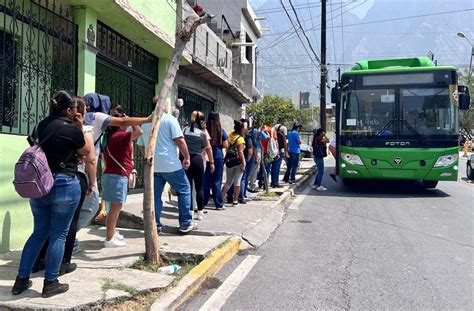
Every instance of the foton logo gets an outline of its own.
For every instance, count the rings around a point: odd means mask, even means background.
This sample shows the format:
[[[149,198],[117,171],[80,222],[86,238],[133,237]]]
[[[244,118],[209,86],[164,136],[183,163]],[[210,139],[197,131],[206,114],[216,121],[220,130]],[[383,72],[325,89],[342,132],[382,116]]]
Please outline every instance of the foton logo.
[[[385,141],[385,146],[396,147],[406,147],[410,146],[410,142],[396,141],[387,141],[386,143]]]

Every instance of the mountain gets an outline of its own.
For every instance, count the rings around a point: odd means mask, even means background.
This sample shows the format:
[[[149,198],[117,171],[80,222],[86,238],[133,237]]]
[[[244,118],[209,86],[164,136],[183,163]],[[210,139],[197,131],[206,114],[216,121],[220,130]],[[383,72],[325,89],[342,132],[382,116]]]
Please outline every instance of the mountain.
[[[474,42],[474,11],[466,11],[474,8],[474,0],[376,0],[362,19],[350,11],[363,4],[365,0],[329,0],[327,8],[327,59],[330,81],[337,78],[336,68],[349,69],[355,61],[363,59],[376,59],[394,57],[424,56],[431,50],[438,64],[458,66],[461,70],[469,66],[471,48],[466,40],[458,37],[456,33],[462,31]],[[257,11],[257,14],[269,18],[262,24],[271,30],[258,42],[258,67],[257,80],[258,88],[265,94],[271,94],[288,97],[295,91],[311,91],[311,102],[318,103],[319,69],[312,65],[308,52],[312,55],[304,36],[300,32],[300,36],[309,52],[304,49],[284,11],[276,12],[280,1],[266,1]],[[303,27],[318,57],[320,56],[320,15],[321,7],[316,0],[292,0]],[[288,1],[283,1],[297,28],[298,26],[296,19]],[[341,9],[343,13],[341,20]]]

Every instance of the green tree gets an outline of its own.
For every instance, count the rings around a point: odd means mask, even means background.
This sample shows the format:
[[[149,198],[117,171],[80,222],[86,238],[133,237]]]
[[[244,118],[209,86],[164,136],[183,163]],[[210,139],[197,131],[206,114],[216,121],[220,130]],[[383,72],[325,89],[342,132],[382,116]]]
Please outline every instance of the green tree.
[[[474,128],[474,108],[472,104],[469,110],[460,111],[460,117],[459,119],[461,128],[472,129]],[[467,86],[469,90],[471,101],[471,103],[474,98],[474,77],[471,73],[471,78],[468,84],[469,73],[467,67],[463,72],[459,72],[459,84]]]
[[[274,124],[282,122],[287,126],[291,126],[293,122],[301,120],[301,113],[299,110],[295,109],[290,99],[277,96],[269,95],[265,95],[262,101],[258,103],[254,103],[247,106],[246,111],[247,115],[253,117],[256,122],[261,123],[267,123]]]

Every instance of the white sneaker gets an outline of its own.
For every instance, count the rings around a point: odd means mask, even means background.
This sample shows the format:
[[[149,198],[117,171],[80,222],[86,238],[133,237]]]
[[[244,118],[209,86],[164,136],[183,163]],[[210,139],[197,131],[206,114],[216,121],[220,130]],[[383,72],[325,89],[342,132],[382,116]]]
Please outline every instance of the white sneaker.
[[[116,229],[114,236],[114,238],[120,241],[123,241],[124,240],[124,236],[120,234],[121,233],[117,230]]]
[[[197,214],[196,219],[197,220],[203,220],[204,218],[204,213],[203,211],[199,211],[195,214]]]
[[[107,248],[112,248],[125,247],[127,245],[126,242],[122,241],[119,240],[114,237],[110,240],[106,240],[104,243],[104,246]]]
[[[328,189],[322,186],[320,186],[315,189],[318,191],[325,191]]]

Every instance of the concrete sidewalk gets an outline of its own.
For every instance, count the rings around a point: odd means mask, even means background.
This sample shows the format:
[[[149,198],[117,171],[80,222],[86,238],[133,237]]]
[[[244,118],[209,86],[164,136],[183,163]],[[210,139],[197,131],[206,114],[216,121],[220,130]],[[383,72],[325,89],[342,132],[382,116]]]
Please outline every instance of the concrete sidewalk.
[[[41,298],[43,275],[42,271],[32,275],[33,287],[19,296],[11,296],[11,288],[16,277],[21,251],[15,251],[0,255],[0,309],[26,309],[45,310],[57,309],[76,310],[98,308],[106,304],[141,293],[161,289],[168,289],[174,282],[176,277],[129,268],[143,257],[145,250],[143,231],[136,228],[142,228],[142,194],[129,195],[128,203],[123,208],[120,223],[122,228],[120,232],[125,236],[127,247],[111,249],[104,248],[105,227],[99,226],[91,226],[81,231],[78,235],[83,251],[74,256],[73,261],[78,264],[78,269],[74,272],[60,277],[60,281],[70,285],[70,289],[67,293],[47,299]],[[163,194],[164,207],[162,215],[162,221],[164,225],[164,232],[159,238],[162,257],[172,260],[191,260],[198,262],[210,257],[217,250],[222,252],[222,245],[227,244],[233,236],[240,237],[252,246],[260,246],[267,240],[284,218],[284,203],[290,199],[295,188],[309,181],[309,173],[314,170],[314,162],[310,159],[303,159],[295,184],[276,189],[277,195],[271,198],[264,197],[260,194],[251,194],[253,199],[236,207],[227,206],[227,210],[217,211],[211,206],[207,209],[206,218],[202,221],[196,221],[199,229],[187,235],[180,235],[177,230],[178,222],[177,204],[175,196],[169,203],[167,193]],[[210,275],[208,271],[198,265],[203,277]],[[183,279],[184,284],[189,281]],[[230,257],[229,252],[225,256]]]

